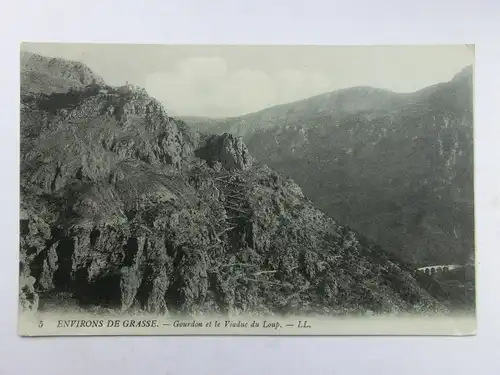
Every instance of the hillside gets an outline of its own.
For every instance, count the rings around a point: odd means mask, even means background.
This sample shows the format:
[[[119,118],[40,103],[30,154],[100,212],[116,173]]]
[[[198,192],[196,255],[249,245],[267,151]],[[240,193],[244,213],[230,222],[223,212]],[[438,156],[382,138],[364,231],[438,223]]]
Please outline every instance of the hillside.
[[[101,77],[92,72],[87,66],[79,62],[46,57],[36,54],[28,52],[21,52],[20,58],[21,70],[21,92],[25,94],[28,93],[46,93],[66,92],[71,88],[81,89],[94,82],[98,84],[103,84],[104,82]]]
[[[199,130],[219,133],[228,132],[243,136],[252,154],[278,172],[293,178],[318,207],[334,218],[339,218],[383,247],[415,265],[463,263],[474,251],[473,186],[473,148],[472,67],[467,67],[449,82],[438,84],[410,94],[400,94],[372,88],[358,87],[321,95],[305,100],[275,107],[238,118],[226,119],[205,127],[201,121],[194,123]]]
[[[171,118],[160,104],[138,87],[111,87],[91,77],[91,83],[83,87],[60,84],[55,91],[35,81],[35,90],[27,86],[21,99],[21,163],[20,302],[23,309],[61,309],[70,301],[83,309],[141,310],[157,313],[242,313],[287,314],[298,313],[343,314],[418,312],[446,312],[446,295],[431,277],[421,274],[346,226],[330,218],[314,206],[297,185],[254,159],[241,139],[225,134],[206,137],[202,140],[181,121]],[[82,67],[58,60],[61,71],[53,70],[50,77],[71,81]],[[35,72],[48,66],[46,61],[38,65],[21,65],[22,69]]]

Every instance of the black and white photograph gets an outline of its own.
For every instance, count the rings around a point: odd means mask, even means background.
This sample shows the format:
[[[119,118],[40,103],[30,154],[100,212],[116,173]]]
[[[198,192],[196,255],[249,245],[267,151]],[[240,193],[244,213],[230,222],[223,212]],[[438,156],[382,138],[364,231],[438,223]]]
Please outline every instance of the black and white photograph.
[[[20,47],[20,168],[19,331],[20,335],[137,334],[172,335],[192,334],[277,335],[396,334],[474,334],[476,326],[474,184],[474,45],[321,46],[197,45],[22,43]]]

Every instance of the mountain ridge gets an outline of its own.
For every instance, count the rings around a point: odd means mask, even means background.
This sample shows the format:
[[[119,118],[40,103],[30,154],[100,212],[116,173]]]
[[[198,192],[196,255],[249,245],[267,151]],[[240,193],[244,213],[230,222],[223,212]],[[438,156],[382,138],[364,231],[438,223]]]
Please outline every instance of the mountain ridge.
[[[404,103],[404,99],[410,99],[414,96],[418,96],[434,89],[447,83],[462,79],[471,80],[473,73],[473,65],[468,65],[454,75],[451,80],[434,84],[420,89],[413,92],[398,92],[382,88],[370,86],[356,86],[348,87],[315,95],[304,99],[295,100],[291,102],[275,105],[256,111],[236,116],[213,118],[201,116],[191,116],[187,115],[178,117],[189,123],[200,131],[221,132],[228,131],[227,126],[230,122],[234,123],[243,119],[259,117],[264,115],[269,112],[273,112],[281,110],[285,110],[298,105],[302,106],[310,102],[318,100],[329,100],[347,94],[355,94],[358,92],[372,93],[377,93],[396,98]],[[232,132],[243,137],[246,132]]]

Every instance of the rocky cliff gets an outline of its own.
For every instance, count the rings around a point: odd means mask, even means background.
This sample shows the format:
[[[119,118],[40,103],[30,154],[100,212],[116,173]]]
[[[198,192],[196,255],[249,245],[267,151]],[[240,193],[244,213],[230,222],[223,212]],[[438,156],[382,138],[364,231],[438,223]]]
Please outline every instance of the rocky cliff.
[[[240,139],[225,133],[203,141],[183,123],[170,117],[159,103],[142,90],[132,87],[112,88],[92,78],[90,85],[65,91],[23,90],[21,101],[21,154],[20,303],[26,309],[61,309],[69,300],[80,309],[140,310],[156,313],[217,313],[228,314],[251,313],[276,314],[297,313],[340,314],[446,311],[440,301],[445,297],[437,285],[425,275],[418,275],[409,267],[347,227],[333,220],[315,207],[292,180],[286,179],[253,159]]]

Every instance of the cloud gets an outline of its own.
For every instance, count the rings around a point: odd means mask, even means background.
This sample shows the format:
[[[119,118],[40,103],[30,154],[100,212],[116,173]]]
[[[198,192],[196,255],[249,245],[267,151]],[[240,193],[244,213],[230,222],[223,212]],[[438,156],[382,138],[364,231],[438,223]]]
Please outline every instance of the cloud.
[[[294,69],[287,69],[274,73],[270,73],[254,69],[242,69],[231,71],[223,58],[190,58],[181,61],[174,71],[160,72],[148,75],[145,85],[148,92],[162,102],[168,111],[175,115],[190,115],[216,117],[234,116],[259,110],[271,106],[305,98],[328,91],[333,83],[323,72]]]

